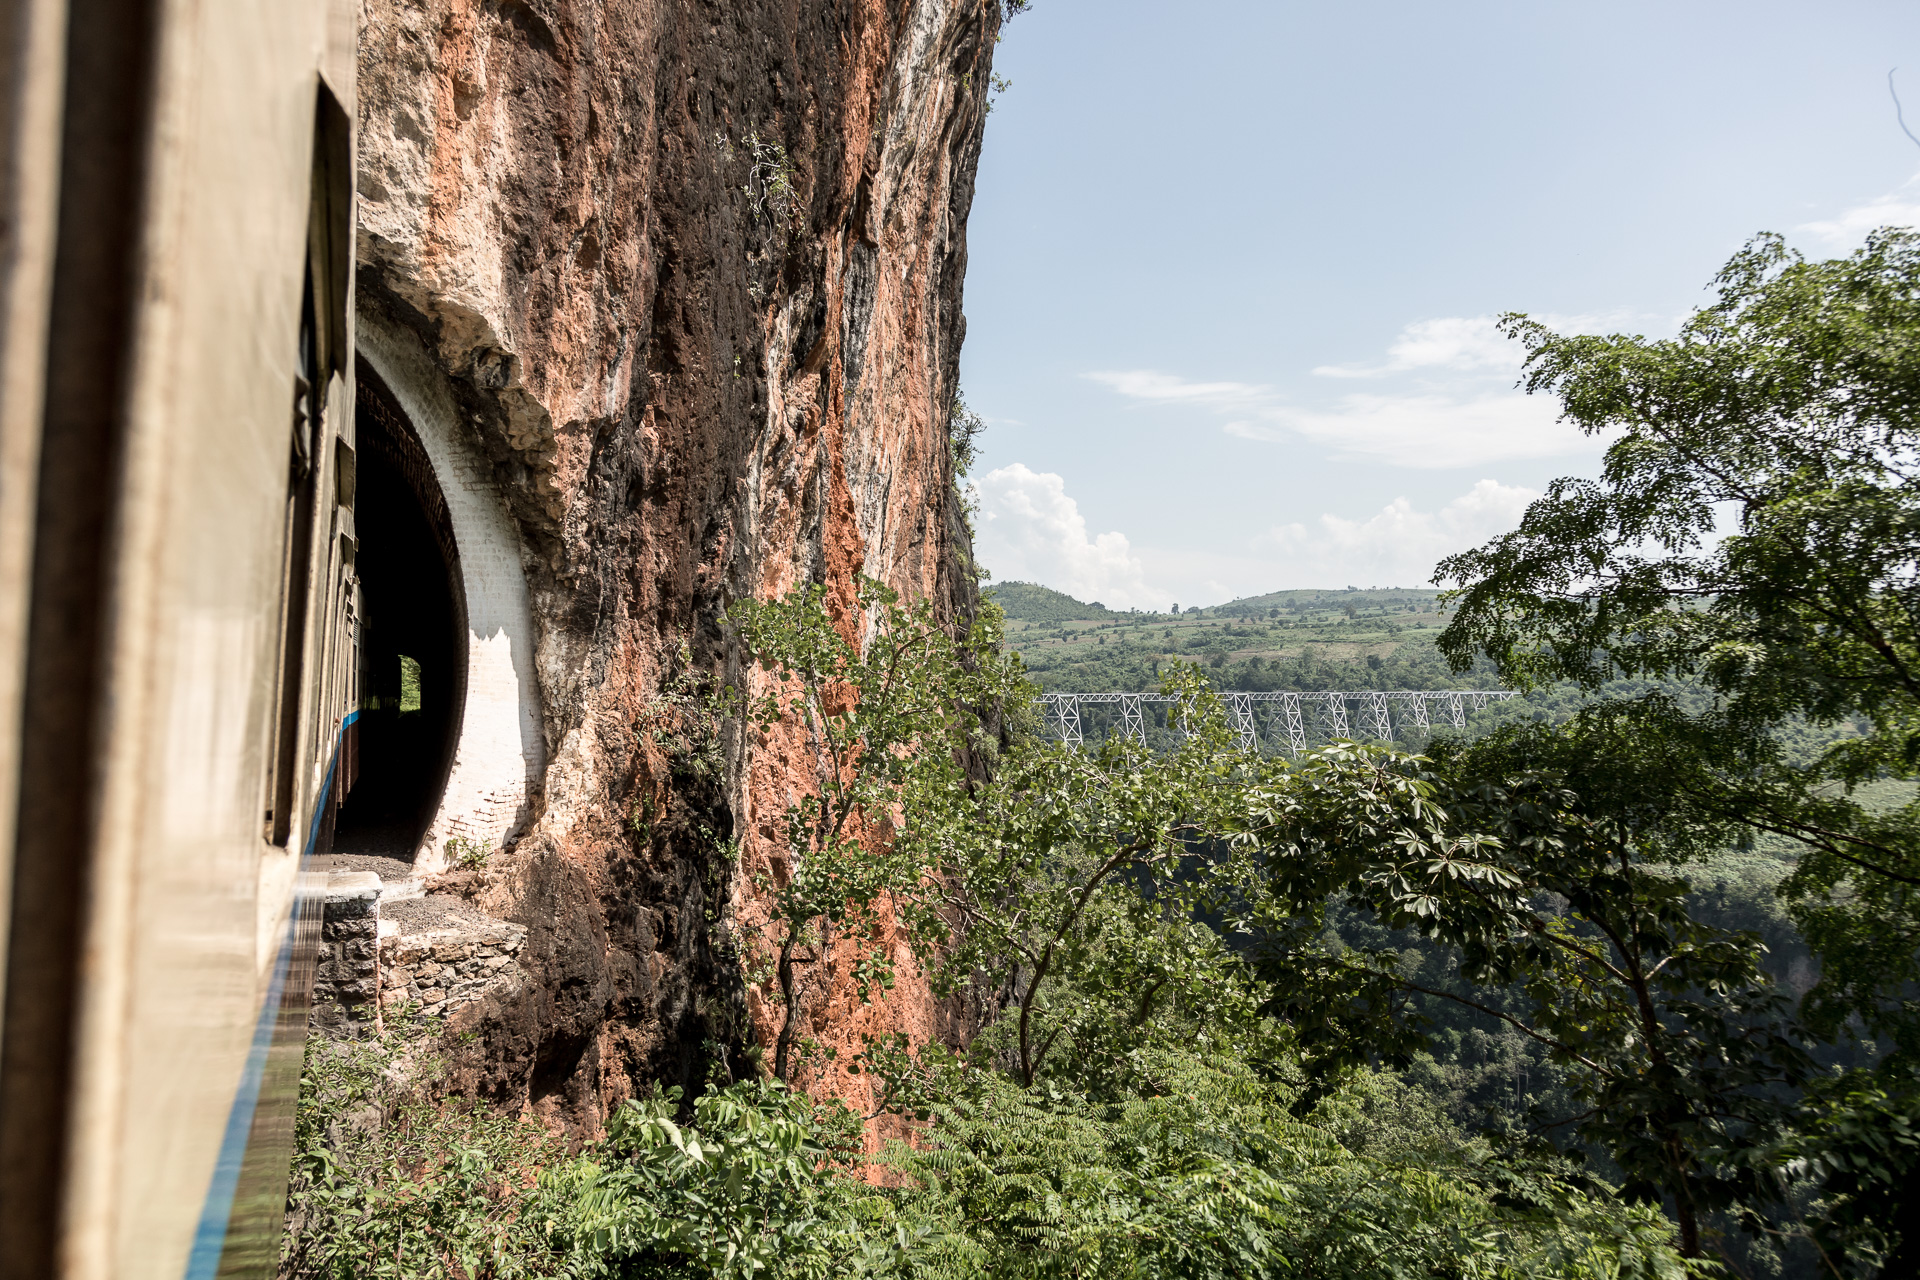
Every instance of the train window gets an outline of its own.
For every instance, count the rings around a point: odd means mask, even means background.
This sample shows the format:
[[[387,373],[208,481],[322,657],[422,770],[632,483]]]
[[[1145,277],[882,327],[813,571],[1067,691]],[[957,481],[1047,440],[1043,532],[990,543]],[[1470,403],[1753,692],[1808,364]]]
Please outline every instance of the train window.
[[[351,511],[354,506],[357,477],[357,459],[355,449],[343,439],[335,438],[335,481],[337,505]]]

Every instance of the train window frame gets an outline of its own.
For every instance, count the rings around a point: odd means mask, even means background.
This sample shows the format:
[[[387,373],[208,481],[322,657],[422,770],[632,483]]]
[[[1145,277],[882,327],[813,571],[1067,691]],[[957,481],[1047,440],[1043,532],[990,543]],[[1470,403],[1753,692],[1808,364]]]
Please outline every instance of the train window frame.
[[[336,504],[351,509],[355,479],[352,448],[330,430],[329,393],[334,375],[347,376],[352,194],[351,121],[323,81],[317,86],[309,216],[290,431],[287,496],[284,507],[275,688],[268,737],[262,836],[270,846],[286,848],[294,835],[294,818],[299,802],[310,623],[316,570],[314,559],[327,440],[332,436]]]
[[[322,419],[313,388],[315,333],[310,270],[302,308],[299,350],[300,373],[296,374],[291,428],[288,493],[284,507],[282,566],[279,617],[280,649],[265,824],[267,843],[284,848],[291,838],[293,814],[297,797],[299,745],[312,571],[313,506],[318,477],[312,440]]]

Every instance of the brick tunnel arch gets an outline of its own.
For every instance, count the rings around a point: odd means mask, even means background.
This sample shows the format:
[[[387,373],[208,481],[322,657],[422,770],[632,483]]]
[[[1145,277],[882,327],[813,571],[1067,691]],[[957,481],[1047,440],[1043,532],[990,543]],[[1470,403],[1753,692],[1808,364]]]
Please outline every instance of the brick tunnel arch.
[[[420,874],[445,869],[450,840],[481,851],[495,851],[521,831],[531,817],[544,766],[542,718],[535,668],[532,607],[522,568],[520,539],[487,463],[462,430],[442,374],[413,336],[363,312],[357,317],[361,419],[356,431],[377,491],[382,466],[401,472],[434,538],[447,592],[445,649],[432,651],[430,634],[439,623],[434,583],[426,557],[388,529],[389,539],[407,562],[397,568],[420,586],[417,600],[401,604],[402,630],[425,653],[436,651],[437,677],[420,654],[419,730],[411,784],[419,788],[409,855]],[[357,504],[365,585],[392,588],[375,582],[374,547],[364,504]],[[370,653],[386,662],[395,637],[382,637],[375,599],[366,600]],[[356,794],[369,780],[374,758],[369,749]]]
[[[411,861],[444,795],[463,721],[468,663],[466,599],[457,543],[445,497],[423,444],[382,379],[361,359],[356,370],[355,440],[357,451],[354,515],[359,703],[349,783],[332,841],[335,853],[386,856]]]

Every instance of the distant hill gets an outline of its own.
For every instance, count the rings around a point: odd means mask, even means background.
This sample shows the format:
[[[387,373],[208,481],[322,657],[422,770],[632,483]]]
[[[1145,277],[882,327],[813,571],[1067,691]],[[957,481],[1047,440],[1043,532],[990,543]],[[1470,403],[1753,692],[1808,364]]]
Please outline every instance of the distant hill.
[[[1291,589],[1233,600],[1225,604],[1188,609],[1187,616],[1233,618],[1266,617],[1275,613],[1303,617],[1385,611],[1398,612],[1429,608],[1439,592],[1424,588]],[[1034,582],[1008,582],[995,584],[985,592],[1001,607],[1009,621],[1033,623],[1099,622],[1167,616],[1154,612],[1133,612],[1109,609],[1099,601],[1088,603]]]
[[[1388,608],[1396,610],[1430,603],[1440,594],[1437,590],[1425,588],[1309,589],[1280,591],[1235,600],[1221,605],[1208,607],[1205,613],[1231,617],[1265,615],[1277,608],[1284,613],[1305,613],[1325,609],[1344,610],[1348,605],[1358,609]]]
[[[1075,621],[1102,621],[1127,616],[1118,611],[1108,609],[1099,602],[1086,603],[1060,592],[1035,583],[1007,582],[994,584],[985,593],[1001,608],[1009,620],[1033,623],[1053,623]]]
[[[1006,644],[1020,654],[1030,678],[1048,692],[1142,691],[1156,687],[1169,664],[1202,664],[1217,687],[1237,691],[1360,689],[1442,689],[1490,687],[1491,670],[1452,673],[1433,644],[1447,623],[1430,589],[1288,590],[1174,614],[1111,610],[1032,583],[1008,583],[991,588],[1007,615]]]

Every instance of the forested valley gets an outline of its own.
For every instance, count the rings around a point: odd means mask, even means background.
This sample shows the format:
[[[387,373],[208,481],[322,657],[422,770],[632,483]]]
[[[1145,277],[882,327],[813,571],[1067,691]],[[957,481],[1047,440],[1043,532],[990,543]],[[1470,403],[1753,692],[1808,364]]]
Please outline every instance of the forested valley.
[[[821,783],[785,813],[789,874],[768,885],[776,924],[741,945],[740,975],[787,1012],[770,1042],[715,1052],[705,1090],[635,1098],[584,1146],[434,1086],[440,1028],[394,1018],[385,1037],[309,1050],[284,1274],[310,1276],[1892,1277],[1920,1274],[1920,899],[1920,237],[1883,231],[1851,258],[1806,262],[1762,236],[1726,266],[1713,300],[1673,340],[1564,336],[1517,315],[1503,322],[1529,353],[1526,382],[1586,431],[1614,433],[1599,479],[1559,481],[1513,531],[1438,565],[1435,591],[1325,590],[1152,616],[1111,612],[1020,583],[991,589],[966,634],[874,582],[862,587],[858,626],[817,588],[730,609],[730,633],[769,679],[757,695],[691,675],[663,698],[662,739],[689,772],[715,769],[724,735],[799,728]],[[887,990],[897,958],[875,944],[883,917],[908,923],[917,965],[985,1012],[970,1044],[871,1037],[857,1063],[913,1137],[868,1154],[860,1115],[812,1090],[826,1052],[796,1013],[834,940],[855,947],[860,998]],[[1243,749],[1227,721],[1221,690],[1512,688],[1525,695],[1413,742],[1326,741],[1302,753]],[[1159,690],[1183,701],[1183,733],[1155,748],[1114,735],[1075,751],[1049,738],[1036,701],[1041,690]]]

